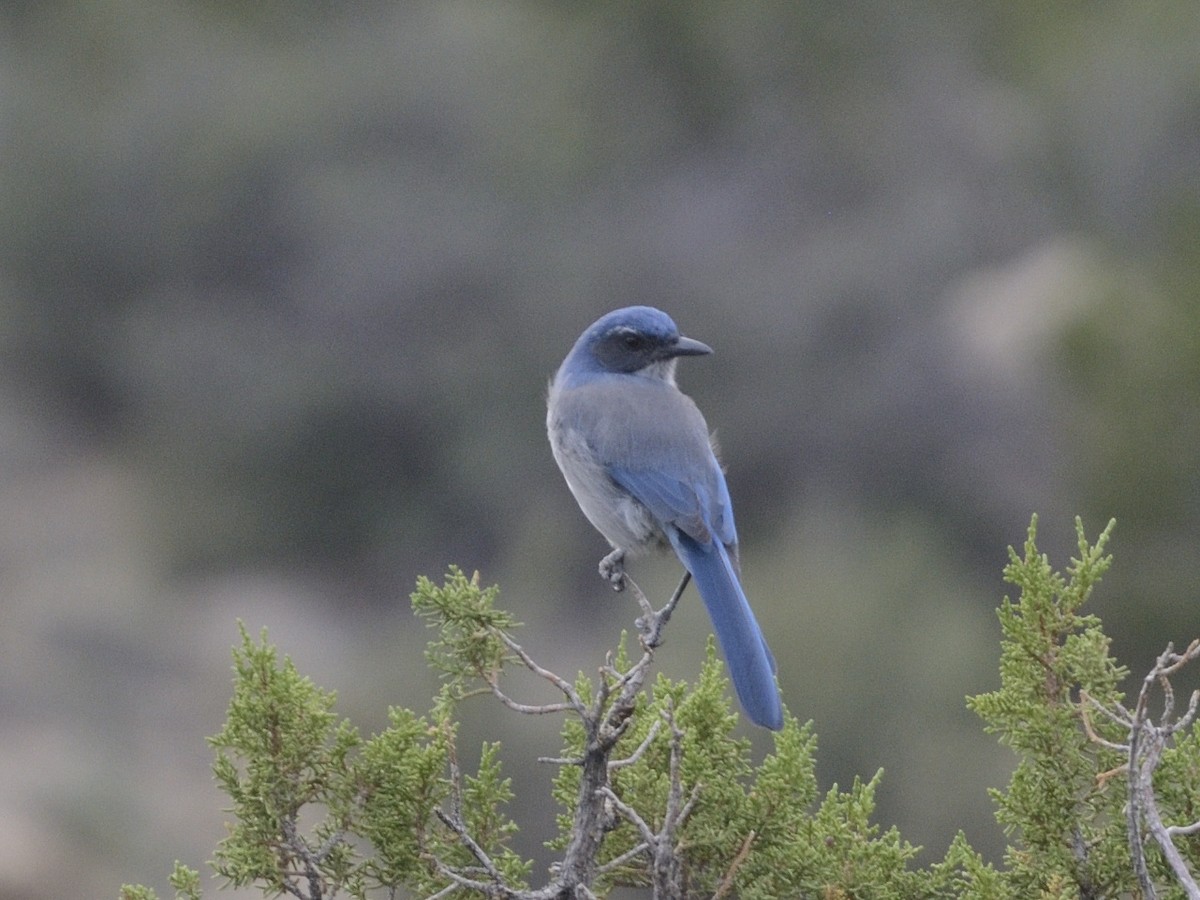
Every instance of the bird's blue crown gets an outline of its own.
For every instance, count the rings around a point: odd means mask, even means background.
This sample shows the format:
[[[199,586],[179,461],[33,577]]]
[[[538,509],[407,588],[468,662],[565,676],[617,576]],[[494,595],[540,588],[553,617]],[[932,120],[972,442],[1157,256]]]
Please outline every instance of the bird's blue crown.
[[[598,340],[617,329],[625,329],[642,334],[649,338],[665,342],[680,335],[678,329],[674,321],[665,313],[655,308],[647,306],[630,306],[609,312],[596,321],[584,334],[584,338],[590,343]]]

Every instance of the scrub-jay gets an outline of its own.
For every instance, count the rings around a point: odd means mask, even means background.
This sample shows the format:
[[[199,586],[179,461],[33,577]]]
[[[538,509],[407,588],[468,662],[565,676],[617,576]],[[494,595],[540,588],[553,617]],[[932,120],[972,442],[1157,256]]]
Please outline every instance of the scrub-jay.
[[[681,335],[671,318],[657,309],[636,305],[608,313],[583,332],[553,378],[549,387],[547,426],[554,456],[582,512],[615,549],[601,564],[601,571],[619,588],[624,557],[669,544],[694,579],[708,611],[742,705],[753,722],[774,730],[782,726],[782,707],[774,679],[775,663],[739,582],[736,532],[729,493],[704,418],[693,401],[675,386],[677,357],[711,354],[709,346]]]

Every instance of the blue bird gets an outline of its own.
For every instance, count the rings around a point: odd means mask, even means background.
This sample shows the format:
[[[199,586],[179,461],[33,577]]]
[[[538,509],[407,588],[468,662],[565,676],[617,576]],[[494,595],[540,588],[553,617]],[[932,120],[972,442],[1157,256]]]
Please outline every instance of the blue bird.
[[[669,315],[651,307],[633,306],[609,312],[584,331],[560,366],[549,386],[547,428],[554,456],[583,514],[615,549],[601,563],[601,573],[620,587],[625,557],[669,544],[695,581],[707,609],[742,706],[755,724],[776,730],[782,727],[783,713],[774,677],[775,663],[739,581],[736,530],[727,486],[705,420],[694,402],[676,387],[675,372],[678,357],[711,354],[710,346],[681,335]]]

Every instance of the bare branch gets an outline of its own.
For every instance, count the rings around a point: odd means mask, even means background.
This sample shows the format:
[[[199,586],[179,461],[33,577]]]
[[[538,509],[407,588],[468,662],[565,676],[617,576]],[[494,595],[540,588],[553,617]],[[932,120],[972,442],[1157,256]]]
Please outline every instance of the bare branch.
[[[1135,869],[1144,897],[1153,900],[1157,895],[1146,865],[1142,825],[1158,845],[1177,880],[1191,900],[1200,900],[1200,888],[1172,838],[1200,831],[1200,822],[1180,827],[1168,827],[1162,822],[1153,788],[1153,777],[1169,740],[1176,731],[1188,727],[1195,718],[1200,692],[1193,693],[1187,713],[1174,720],[1174,692],[1168,678],[1200,655],[1200,639],[1196,639],[1182,654],[1175,654],[1172,643],[1167,646],[1143,681],[1130,722],[1128,798],[1127,815],[1128,839]],[[1163,692],[1163,708],[1157,725],[1152,721],[1148,712],[1154,685]]]
[[[681,824],[689,818],[697,802],[702,791],[702,784],[694,785],[687,801],[680,810],[677,821]]]
[[[680,815],[682,811],[682,744],[683,732],[676,726],[672,707],[667,708],[666,719],[672,731],[669,764],[669,786],[666,809],[664,817],[663,837],[668,840],[672,840],[676,828],[680,823]]]
[[[582,715],[585,711],[585,705],[572,685],[564,679],[536,663],[528,653],[508,635],[498,631],[498,635],[505,644],[521,661],[530,671],[554,685],[568,700],[569,706],[563,704],[562,709],[573,709]]]
[[[640,855],[646,853],[649,849],[649,843],[643,842],[638,844],[634,847],[599,867],[598,872],[605,873],[611,871],[621,866]]]
[[[752,829],[747,835],[713,895],[713,900],[718,900],[728,895],[732,889],[736,873],[747,858],[758,833]]]
[[[655,613],[652,605],[646,597],[644,593],[636,583],[626,575],[625,580],[627,588],[634,597],[641,609],[643,615],[649,619],[654,617]]]
[[[460,886],[457,882],[452,880],[452,882],[440,891],[428,896],[425,900],[441,900],[458,890]],[[451,877],[450,872],[445,872],[447,877]],[[439,862],[438,866],[440,871],[442,867]]]
[[[643,756],[661,730],[662,721],[661,719],[654,722],[642,742],[629,757],[619,760],[614,760],[609,762],[610,771],[636,764]]]
[[[1079,707],[1082,723],[1090,741],[1110,749],[1124,753],[1128,752],[1128,744],[1117,744],[1101,737],[1094,729],[1088,710],[1090,706],[1105,714],[1113,721],[1128,727],[1131,723],[1126,719],[1110,711],[1084,691],[1081,691],[1081,702]]]
[[[1196,690],[1191,695],[1187,712],[1177,721],[1173,727],[1174,731],[1182,730],[1190,727],[1196,719],[1197,712],[1200,705],[1200,690]]]
[[[662,613],[655,613],[639,586],[621,570],[619,587],[631,591],[643,613],[636,622],[643,653],[625,672],[616,671],[610,654],[601,670],[601,676],[592,704],[579,712],[585,732],[583,756],[579,763],[581,774],[577,803],[568,844],[552,884],[529,895],[530,900],[562,896],[592,896],[590,887],[599,871],[598,858],[604,835],[610,826],[613,809],[638,827],[649,849],[654,833],[643,820],[639,827],[637,813],[617,798],[611,787],[612,752],[629,727],[666,618],[678,597],[673,598]],[[639,759],[653,738],[647,738],[628,759]]]
[[[643,840],[648,846],[653,847],[657,845],[658,837],[653,830],[637,811],[622,801],[611,788],[606,785],[601,789],[601,793],[604,797],[613,807],[619,813],[637,829],[642,836]]]
[[[1168,666],[1161,671],[1160,676],[1171,676],[1189,662],[1200,656],[1200,638],[1195,638],[1189,645],[1182,654],[1174,654],[1172,645],[1168,644],[1167,653],[1171,654],[1172,660]]]
[[[450,893],[461,888],[467,888],[487,895],[495,893],[495,886],[488,882],[470,878],[463,875],[444,864],[439,860],[435,860],[437,868],[440,874],[451,880]],[[446,895],[446,889],[444,889],[433,896],[442,896]]]
[[[506,707],[516,712],[529,715],[544,715],[573,710],[577,711],[577,707],[571,702],[564,702],[536,705],[525,704],[513,699],[501,690],[495,681],[488,679],[487,683],[490,687],[493,695]]]
[[[643,646],[650,650],[656,649],[662,642],[662,632],[671,616],[691,578],[690,572],[685,571],[680,582],[668,603],[657,614],[651,610],[645,613],[649,621],[645,624],[639,618],[638,625],[641,630]],[[646,602],[645,607],[650,607]]]
[[[302,865],[302,870],[287,873],[288,878],[283,881],[284,890],[303,900],[320,900],[323,896],[323,882],[317,864],[317,860],[305,841],[298,832],[295,813],[283,818],[280,824],[281,832],[284,840],[282,845],[291,858]],[[308,884],[308,895],[304,894],[293,878],[303,878]]]
[[[450,778],[450,794],[449,799],[451,810],[449,814],[439,808],[433,809],[437,818],[450,829],[476,859],[490,880],[484,881],[466,875],[448,866],[438,859],[434,859],[438,871],[458,885],[482,892],[488,896],[515,897],[520,896],[508,886],[503,875],[487,853],[469,833],[462,816],[462,778],[454,747],[451,743],[449,760]]]
[[[463,886],[471,886],[495,895],[498,888],[501,896],[517,896],[517,894],[507,887],[502,874],[486,852],[470,835],[456,809],[453,816],[446,814],[442,809],[434,809],[435,814],[446,826],[450,828],[480,864],[491,880],[486,883],[467,878],[447,867],[439,865],[440,870]]]

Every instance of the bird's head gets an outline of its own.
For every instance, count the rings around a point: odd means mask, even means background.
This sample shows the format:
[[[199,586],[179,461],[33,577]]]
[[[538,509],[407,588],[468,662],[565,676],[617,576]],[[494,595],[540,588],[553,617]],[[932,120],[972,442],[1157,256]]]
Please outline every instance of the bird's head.
[[[706,344],[681,335],[673,320],[666,314],[652,307],[634,306],[615,310],[600,318],[581,335],[567,361],[594,371],[628,374],[636,373],[660,378],[673,383],[675,363],[678,357],[709,354],[713,351]]]

